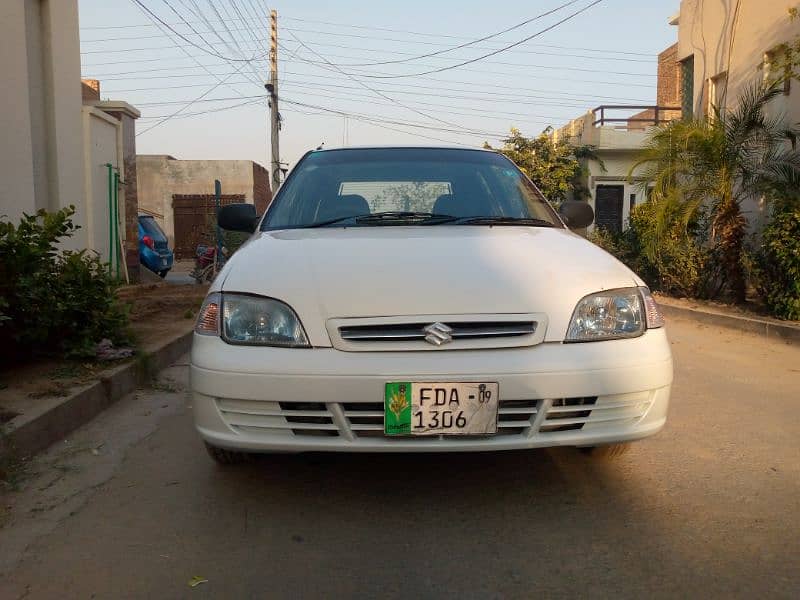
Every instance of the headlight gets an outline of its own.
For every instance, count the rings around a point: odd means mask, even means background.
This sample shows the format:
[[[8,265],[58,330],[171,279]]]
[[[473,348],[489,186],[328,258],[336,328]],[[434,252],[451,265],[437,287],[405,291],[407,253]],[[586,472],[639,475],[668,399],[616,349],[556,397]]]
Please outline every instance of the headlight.
[[[270,298],[240,294],[214,293],[206,298],[199,314],[195,332],[204,335],[220,335],[227,342],[232,344],[278,346],[285,347],[309,347],[308,339],[297,316],[289,306],[282,302]]]
[[[565,342],[584,342],[636,337],[642,335],[647,327],[653,328],[663,326],[663,319],[647,287],[610,290],[591,294],[583,298],[575,308],[567,333]]]

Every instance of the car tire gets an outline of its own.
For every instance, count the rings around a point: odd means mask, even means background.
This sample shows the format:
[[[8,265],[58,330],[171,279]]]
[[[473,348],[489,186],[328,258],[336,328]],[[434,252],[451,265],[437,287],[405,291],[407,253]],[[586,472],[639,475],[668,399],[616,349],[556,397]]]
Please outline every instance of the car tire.
[[[159,271],[158,274],[161,278],[165,278],[169,271],[170,270],[161,270],[163,271]]]
[[[220,465],[231,465],[240,464],[249,461],[252,456],[248,453],[221,448],[205,443],[206,450],[212,459]]]
[[[618,443],[592,447],[584,447],[580,448],[581,452],[594,458],[601,459],[610,459],[615,458],[624,454],[628,451],[631,446],[631,443]]]

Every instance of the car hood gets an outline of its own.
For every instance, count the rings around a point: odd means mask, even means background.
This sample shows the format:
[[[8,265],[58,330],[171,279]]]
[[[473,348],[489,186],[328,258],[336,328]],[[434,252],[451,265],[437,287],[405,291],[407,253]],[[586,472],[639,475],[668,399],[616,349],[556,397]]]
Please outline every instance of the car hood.
[[[562,341],[575,305],[583,296],[600,290],[642,285],[641,280],[615,258],[583,238],[565,229],[515,226],[419,226],[298,229],[258,233],[234,254],[211,288],[269,296],[284,301],[296,310],[314,346],[330,346],[324,322],[332,318],[394,316],[521,313],[546,313],[549,322],[545,341]]]

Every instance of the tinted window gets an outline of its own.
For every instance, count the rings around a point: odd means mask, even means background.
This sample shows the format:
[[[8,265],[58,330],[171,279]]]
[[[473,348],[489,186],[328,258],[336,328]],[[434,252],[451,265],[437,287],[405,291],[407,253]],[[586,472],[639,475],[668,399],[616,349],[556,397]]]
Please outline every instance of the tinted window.
[[[139,222],[147,236],[148,234],[155,241],[166,241],[167,239],[165,234],[153,217],[139,217]]]
[[[391,211],[409,211],[428,212],[459,217],[483,216],[500,217],[536,218],[561,226],[554,212],[538,191],[510,160],[499,154],[475,150],[391,148],[387,149],[346,149],[310,153],[298,164],[279,192],[262,225],[262,229],[302,227],[337,218],[342,215],[360,215]],[[348,220],[347,226],[358,225]]]

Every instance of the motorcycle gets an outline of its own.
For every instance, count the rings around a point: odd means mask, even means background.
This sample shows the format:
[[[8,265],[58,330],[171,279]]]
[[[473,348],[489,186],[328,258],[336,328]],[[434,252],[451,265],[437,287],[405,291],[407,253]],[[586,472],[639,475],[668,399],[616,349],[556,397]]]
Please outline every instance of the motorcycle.
[[[199,244],[196,249],[195,255],[195,266],[190,275],[199,284],[212,281],[225,262],[227,255],[226,247],[222,247],[219,256],[217,256],[217,247],[213,245],[209,246],[203,244]]]

